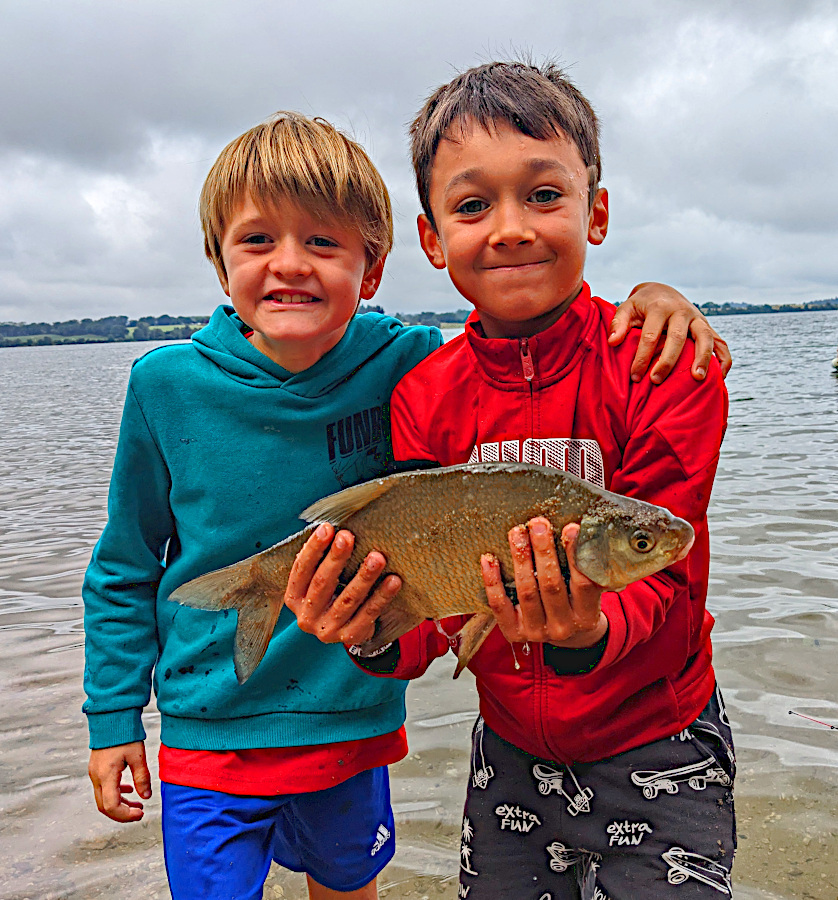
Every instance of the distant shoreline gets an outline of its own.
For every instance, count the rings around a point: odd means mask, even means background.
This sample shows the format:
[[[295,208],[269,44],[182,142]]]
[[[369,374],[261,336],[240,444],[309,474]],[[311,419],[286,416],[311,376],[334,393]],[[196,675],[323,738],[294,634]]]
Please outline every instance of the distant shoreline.
[[[133,320],[123,316],[94,320],[88,319],[51,323],[0,323],[0,348],[27,346],[44,346],[93,343],[120,343],[144,341],[188,340],[194,332],[205,326],[210,318],[205,316],[188,316],[176,317],[164,315]],[[708,303],[697,306],[707,317],[716,316],[831,311],[838,310],[838,298],[799,304],[763,305],[718,304]],[[463,325],[468,314],[468,309],[447,312],[397,313],[394,317],[408,325],[427,325],[441,327],[457,327]],[[380,307],[362,307],[360,313],[371,311],[384,312]]]

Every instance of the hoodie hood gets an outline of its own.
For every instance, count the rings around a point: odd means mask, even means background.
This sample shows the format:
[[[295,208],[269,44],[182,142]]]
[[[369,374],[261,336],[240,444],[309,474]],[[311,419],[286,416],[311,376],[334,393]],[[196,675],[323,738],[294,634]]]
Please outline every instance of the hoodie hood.
[[[395,319],[376,313],[368,313],[354,316],[340,342],[312,366],[298,373],[289,372],[253,346],[245,336],[250,330],[231,306],[223,305],[216,309],[207,326],[192,335],[192,346],[202,355],[213,362],[224,374],[235,381],[257,388],[283,389],[300,396],[315,397],[326,394],[393,342],[404,326]]]

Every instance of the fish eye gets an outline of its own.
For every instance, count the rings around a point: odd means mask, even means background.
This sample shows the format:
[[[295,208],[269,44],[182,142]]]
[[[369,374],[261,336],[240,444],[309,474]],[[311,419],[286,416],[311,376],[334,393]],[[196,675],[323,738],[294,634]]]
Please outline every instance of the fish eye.
[[[630,545],[637,553],[649,553],[654,547],[656,542],[653,536],[647,532],[642,530],[636,530],[631,536],[629,540]]]

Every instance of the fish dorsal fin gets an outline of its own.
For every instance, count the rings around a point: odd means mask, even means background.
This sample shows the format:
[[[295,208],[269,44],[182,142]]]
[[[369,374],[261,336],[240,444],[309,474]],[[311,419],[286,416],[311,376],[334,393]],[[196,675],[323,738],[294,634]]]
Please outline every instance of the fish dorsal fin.
[[[386,493],[394,486],[395,478],[382,478],[356,485],[317,501],[302,512],[299,517],[309,523],[327,522],[337,527],[341,525],[352,515],[365,507],[374,500]]]

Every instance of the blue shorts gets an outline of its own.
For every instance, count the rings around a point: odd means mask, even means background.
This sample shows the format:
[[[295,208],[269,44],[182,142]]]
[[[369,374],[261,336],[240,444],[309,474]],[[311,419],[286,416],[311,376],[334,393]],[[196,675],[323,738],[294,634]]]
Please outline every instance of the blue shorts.
[[[161,784],[162,822],[166,868],[173,900],[260,900],[272,859],[292,871],[305,872],[325,887],[339,891],[353,891],[371,882],[390,860],[395,850],[394,823],[390,800],[388,769],[384,766],[357,775],[332,788],[314,792],[263,797],[242,796],[166,783]]]

